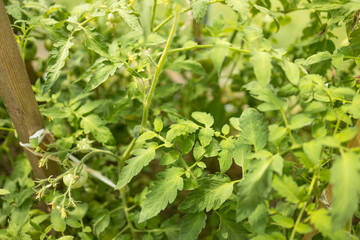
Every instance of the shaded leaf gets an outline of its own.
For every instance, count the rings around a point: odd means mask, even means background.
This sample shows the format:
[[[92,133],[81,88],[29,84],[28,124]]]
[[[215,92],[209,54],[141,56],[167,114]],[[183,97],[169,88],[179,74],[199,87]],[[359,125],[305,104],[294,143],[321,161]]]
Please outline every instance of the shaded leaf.
[[[148,193],[145,200],[140,213],[139,223],[143,222],[159,214],[161,210],[164,210],[169,203],[171,204],[175,199],[177,195],[177,190],[183,190],[183,178],[181,177],[184,173],[184,169],[176,167],[172,167],[158,174],[159,180],[155,182],[154,186],[150,187],[150,193]]]
[[[147,149],[140,149],[135,152],[134,153],[135,157],[131,158],[126,161],[128,164],[122,169],[120,173],[118,183],[117,181],[116,189],[118,189],[122,188],[131,181],[131,179],[135,176],[141,171],[143,167],[148,165],[155,157],[155,151],[157,148],[157,144],[155,143],[151,143],[148,147]]]

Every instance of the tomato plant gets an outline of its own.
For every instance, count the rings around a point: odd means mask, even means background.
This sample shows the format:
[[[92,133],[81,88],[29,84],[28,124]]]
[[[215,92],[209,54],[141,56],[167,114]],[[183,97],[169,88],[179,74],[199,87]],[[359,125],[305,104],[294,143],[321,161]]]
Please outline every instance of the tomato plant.
[[[359,70],[360,2],[356,0],[143,0],[25,1],[7,0],[6,4],[23,58],[32,61],[39,77],[33,88],[48,130],[58,139],[47,145],[46,151],[38,146],[39,141],[32,141],[32,151],[41,157],[38,166],[46,168],[49,161],[57,161],[62,168],[62,174],[44,179],[31,180],[31,172],[22,154],[14,160],[9,149],[14,143],[15,135],[3,106],[0,112],[4,120],[0,121],[3,141],[0,151],[13,169],[8,178],[0,177],[1,190],[0,239],[202,239],[259,240],[332,239],[359,239],[360,157],[357,122],[360,117]],[[38,45],[36,58],[27,51]],[[39,209],[35,204],[39,201],[50,207]],[[48,51],[39,49],[43,43]]]

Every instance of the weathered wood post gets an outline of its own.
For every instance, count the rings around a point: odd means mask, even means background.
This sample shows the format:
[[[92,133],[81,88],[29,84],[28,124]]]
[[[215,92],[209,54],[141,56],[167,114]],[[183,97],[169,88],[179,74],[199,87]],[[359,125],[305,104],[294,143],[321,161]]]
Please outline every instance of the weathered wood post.
[[[7,110],[14,125],[20,140],[23,143],[29,143],[29,137],[39,130],[44,128],[44,123],[39,111],[38,107],[24,63],[22,60],[19,49],[12,30],[9,19],[7,15],[3,1],[0,1],[0,94]],[[58,166],[55,162],[49,161],[48,164],[48,169],[38,167],[38,157],[33,154],[29,151],[24,149],[32,167],[35,178],[45,178],[51,175],[56,175],[58,172]]]

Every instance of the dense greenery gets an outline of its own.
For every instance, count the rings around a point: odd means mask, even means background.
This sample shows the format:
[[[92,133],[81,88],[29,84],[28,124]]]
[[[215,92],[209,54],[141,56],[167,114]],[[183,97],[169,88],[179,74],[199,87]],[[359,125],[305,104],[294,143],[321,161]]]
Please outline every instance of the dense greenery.
[[[62,167],[61,175],[35,181],[31,179],[31,167],[22,153],[13,161],[11,151],[16,136],[3,106],[1,125],[3,142],[1,152],[12,168],[11,174],[0,176],[0,239],[187,239],[240,239],[271,240],[300,239],[315,228],[320,232],[314,239],[356,239],[360,236],[359,211],[360,181],[360,148],[349,148],[345,145],[358,133],[355,124],[360,115],[359,72],[360,54],[359,0],[190,0],[89,0],[83,1],[9,0],[5,2],[24,61],[33,65],[36,81],[33,88],[47,127],[58,139],[45,152],[37,147],[37,141],[31,141],[38,155],[42,156],[38,166],[46,167],[48,161],[59,161]],[[333,206],[322,192],[329,184],[333,184]],[[42,200],[50,207],[48,212],[38,209]]]

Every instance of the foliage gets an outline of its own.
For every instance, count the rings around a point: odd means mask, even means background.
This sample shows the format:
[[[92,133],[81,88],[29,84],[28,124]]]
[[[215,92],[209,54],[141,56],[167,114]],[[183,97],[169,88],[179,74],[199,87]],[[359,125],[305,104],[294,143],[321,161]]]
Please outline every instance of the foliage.
[[[348,147],[347,143],[357,134],[356,119],[360,117],[359,72],[359,18],[360,2],[355,0],[293,0],[265,1],[259,0],[145,0],[61,1],[5,0],[23,59],[35,66],[37,80],[33,88],[47,127],[57,139],[44,151],[33,142],[33,151],[42,156],[38,167],[47,167],[48,161],[57,161],[62,167],[62,174],[44,179],[31,180],[31,168],[22,153],[13,161],[9,149],[9,139],[15,136],[3,106],[0,113],[3,118],[0,122],[4,140],[0,152],[10,160],[13,170],[8,177],[0,176],[0,239],[181,239],[300,239],[314,228],[318,230],[317,239],[357,239],[360,234],[359,213],[360,181],[360,149]],[[76,179],[84,169],[90,173],[84,187],[76,188],[71,180],[67,187],[62,185],[62,178],[69,175]],[[333,207],[323,193],[328,184],[333,184]],[[36,55],[28,53],[36,44],[38,51]],[[299,35],[292,38],[290,30]]]

